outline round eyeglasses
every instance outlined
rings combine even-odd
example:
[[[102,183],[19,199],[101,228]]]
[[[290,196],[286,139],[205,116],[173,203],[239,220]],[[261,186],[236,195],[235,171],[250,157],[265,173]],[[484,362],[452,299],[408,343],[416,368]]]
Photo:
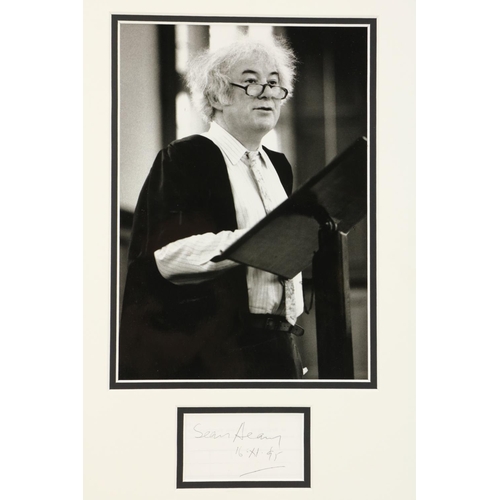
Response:
[[[260,97],[264,92],[267,85],[271,91],[269,93],[272,98],[282,100],[286,98],[288,94],[288,90],[286,88],[282,87],[272,84],[267,83],[265,84],[259,84],[253,83],[245,86],[233,83],[229,83],[234,86],[239,88],[244,89],[247,95],[253,97]]]

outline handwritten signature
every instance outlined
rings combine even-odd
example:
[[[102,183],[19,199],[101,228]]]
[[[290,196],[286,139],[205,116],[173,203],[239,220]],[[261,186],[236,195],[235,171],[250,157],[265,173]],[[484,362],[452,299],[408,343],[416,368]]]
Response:
[[[268,441],[272,441],[277,440],[278,447],[281,448],[281,443],[282,435],[277,435],[273,436],[267,435],[263,432],[250,431],[246,431],[245,426],[245,422],[242,422],[236,432],[227,431],[223,432],[218,432],[214,430],[203,430],[200,423],[194,424],[193,430],[196,434],[195,439],[228,439],[234,442],[249,440]]]
[[[264,471],[279,468],[285,468],[285,466],[276,466],[272,467],[269,467],[252,471],[247,472],[239,475],[242,477],[248,475],[253,474]]]

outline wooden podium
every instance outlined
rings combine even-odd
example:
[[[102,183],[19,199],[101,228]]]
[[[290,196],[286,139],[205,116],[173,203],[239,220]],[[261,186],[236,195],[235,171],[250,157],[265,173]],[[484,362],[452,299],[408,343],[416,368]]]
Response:
[[[313,284],[315,291],[315,302],[319,379],[354,379],[354,374],[349,299],[350,293],[346,234],[367,214],[367,141],[363,136],[339,155],[219,256],[214,261],[228,259],[290,279],[312,264]]]

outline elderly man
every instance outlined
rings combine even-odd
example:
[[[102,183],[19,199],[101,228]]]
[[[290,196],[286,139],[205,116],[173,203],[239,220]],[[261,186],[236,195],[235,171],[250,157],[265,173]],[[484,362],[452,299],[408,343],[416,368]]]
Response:
[[[304,332],[295,321],[303,311],[301,275],[286,281],[272,274],[227,260],[216,263],[212,260],[288,196],[292,188],[292,170],[285,156],[261,146],[261,139],[276,126],[282,105],[292,92],[294,73],[294,55],[281,39],[266,43],[246,39],[212,53],[207,52],[192,61],[187,78],[193,101],[204,117],[211,124],[208,132],[175,141],[159,153],[139,197],[134,219],[119,338],[119,380],[266,379],[293,379],[302,377],[302,368],[294,337]]]

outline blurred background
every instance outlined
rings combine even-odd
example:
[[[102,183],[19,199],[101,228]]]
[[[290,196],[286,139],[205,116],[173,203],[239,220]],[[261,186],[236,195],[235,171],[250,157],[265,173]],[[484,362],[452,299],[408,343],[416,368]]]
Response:
[[[360,136],[367,136],[367,27],[345,26],[330,27],[215,24],[209,25],[123,23],[119,25],[118,47],[118,181],[120,212],[119,298],[120,308],[127,269],[127,257],[133,214],[139,193],[158,152],[175,139],[202,132],[208,129],[192,107],[183,78],[189,58],[202,48],[215,48],[227,44],[242,34],[263,38],[275,35],[285,36],[299,59],[294,96],[283,106],[278,126],[263,139],[265,145],[286,155],[294,170],[294,188],[299,187]],[[353,342],[355,379],[368,379],[367,226],[365,218],[348,234],[349,268],[351,290],[350,303]],[[304,313],[298,322],[307,332],[299,341],[304,364],[309,370],[305,378],[318,378],[314,310],[311,273],[308,268],[304,273],[306,307],[312,304],[309,313]]]

